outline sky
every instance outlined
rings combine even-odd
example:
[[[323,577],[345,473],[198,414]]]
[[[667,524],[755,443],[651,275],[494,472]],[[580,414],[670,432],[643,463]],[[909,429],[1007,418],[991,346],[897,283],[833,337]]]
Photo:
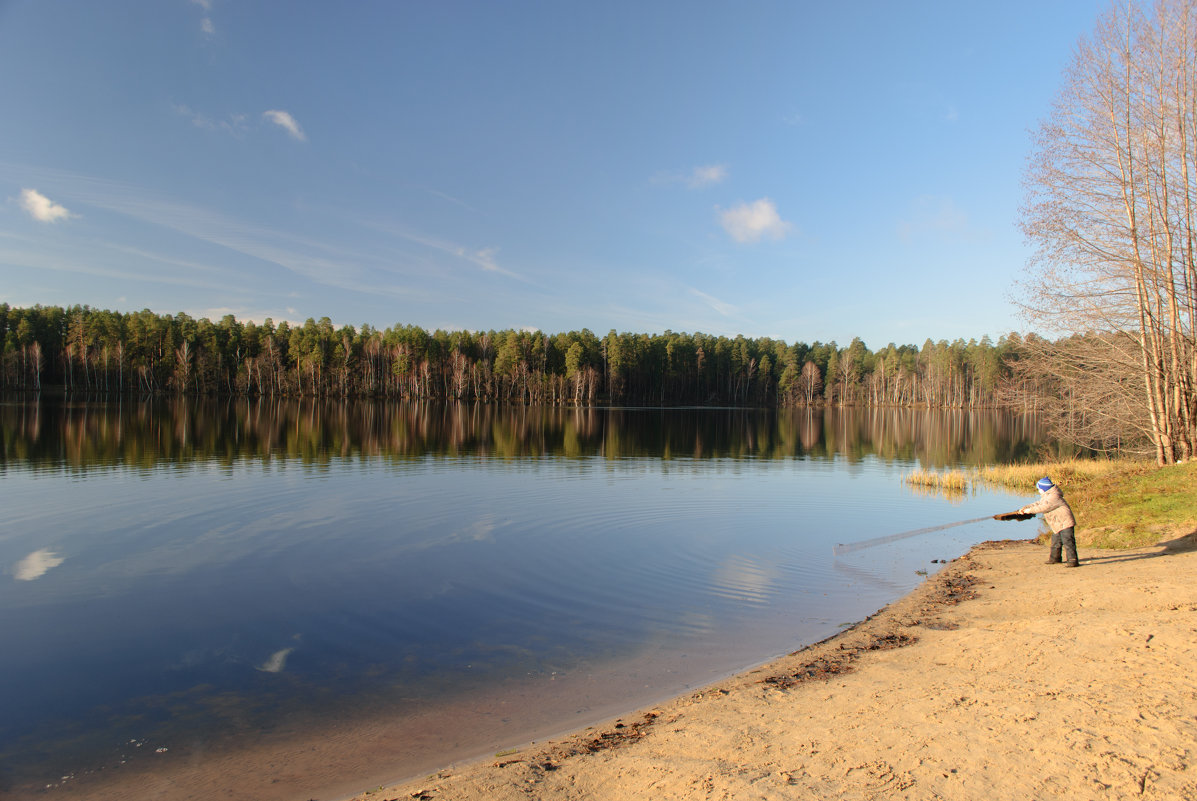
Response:
[[[328,316],[336,326],[415,324],[426,329],[679,332],[846,344],[858,336],[871,348],[1030,331],[1012,303],[1032,252],[1019,227],[1025,165],[1075,48],[1109,4],[1103,0],[728,2],[710,0],[279,2],[228,0],[0,0],[0,301],[14,306],[87,304],[94,308],[299,323]]]

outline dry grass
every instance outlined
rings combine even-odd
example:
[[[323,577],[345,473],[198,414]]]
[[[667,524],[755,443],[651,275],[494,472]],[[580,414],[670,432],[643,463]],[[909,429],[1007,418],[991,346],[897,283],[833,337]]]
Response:
[[[941,491],[960,493],[966,492],[969,486],[969,477],[964,471],[952,470],[941,472],[921,469],[904,476],[904,480],[912,486],[928,488]]]
[[[1063,461],[993,466],[982,468],[975,471],[976,480],[982,483],[1025,491],[1034,491],[1036,480],[1049,475],[1060,487],[1084,482],[1126,469],[1130,463],[1125,461],[1072,459]]]

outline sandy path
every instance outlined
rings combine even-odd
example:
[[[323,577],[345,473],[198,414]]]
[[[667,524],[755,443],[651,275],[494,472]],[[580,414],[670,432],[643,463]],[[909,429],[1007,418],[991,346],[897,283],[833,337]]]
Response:
[[[415,782],[356,796],[360,799],[708,799],[1197,799],[1197,551],[1192,536],[1169,544],[1126,552],[1082,551],[1082,569],[1043,565],[1047,548],[1021,541],[985,544],[952,563],[918,590],[849,631],[745,675],[594,729]]]

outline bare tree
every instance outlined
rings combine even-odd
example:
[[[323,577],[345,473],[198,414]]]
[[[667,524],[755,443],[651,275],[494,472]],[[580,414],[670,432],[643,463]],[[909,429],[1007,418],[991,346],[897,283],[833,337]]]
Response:
[[[823,382],[819,369],[812,361],[806,361],[803,367],[799,379],[800,390],[808,407],[813,405],[814,398],[822,392]]]
[[[1080,43],[1050,117],[1042,124],[1027,177],[1028,201],[1023,217],[1024,231],[1037,246],[1033,282],[1027,286],[1022,306],[1028,318],[1062,339],[1025,350],[1023,369],[1039,364],[1051,377],[1043,400],[1054,413],[1078,416],[1070,430],[1096,433],[1086,421],[1125,419],[1129,428],[1142,430],[1160,465],[1190,458],[1197,447],[1197,348],[1193,347],[1197,312],[1197,138],[1197,0],[1157,0],[1148,8],[1118,2],[1099,19],[1092,36]],[[1082,348],[1069,335],[1087,334]],[[1080,408],[1072,404],[1078,396],[1088,399]]]

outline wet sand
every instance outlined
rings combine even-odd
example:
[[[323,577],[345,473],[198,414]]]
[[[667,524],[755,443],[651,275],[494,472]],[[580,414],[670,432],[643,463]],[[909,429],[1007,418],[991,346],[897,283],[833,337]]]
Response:
[[[1081,551],[1081,569],[1045,564],[1046,547],[1024,541],[985,543],[953,562],[909,595],[836,637],[710,687],[559,739],[533,744],[395,786],[377,787],[354,797],[358,801],[422,799],[708,799],[1029,799],[1197,799],[1197,532],[1158,546],[1128,551]]]

